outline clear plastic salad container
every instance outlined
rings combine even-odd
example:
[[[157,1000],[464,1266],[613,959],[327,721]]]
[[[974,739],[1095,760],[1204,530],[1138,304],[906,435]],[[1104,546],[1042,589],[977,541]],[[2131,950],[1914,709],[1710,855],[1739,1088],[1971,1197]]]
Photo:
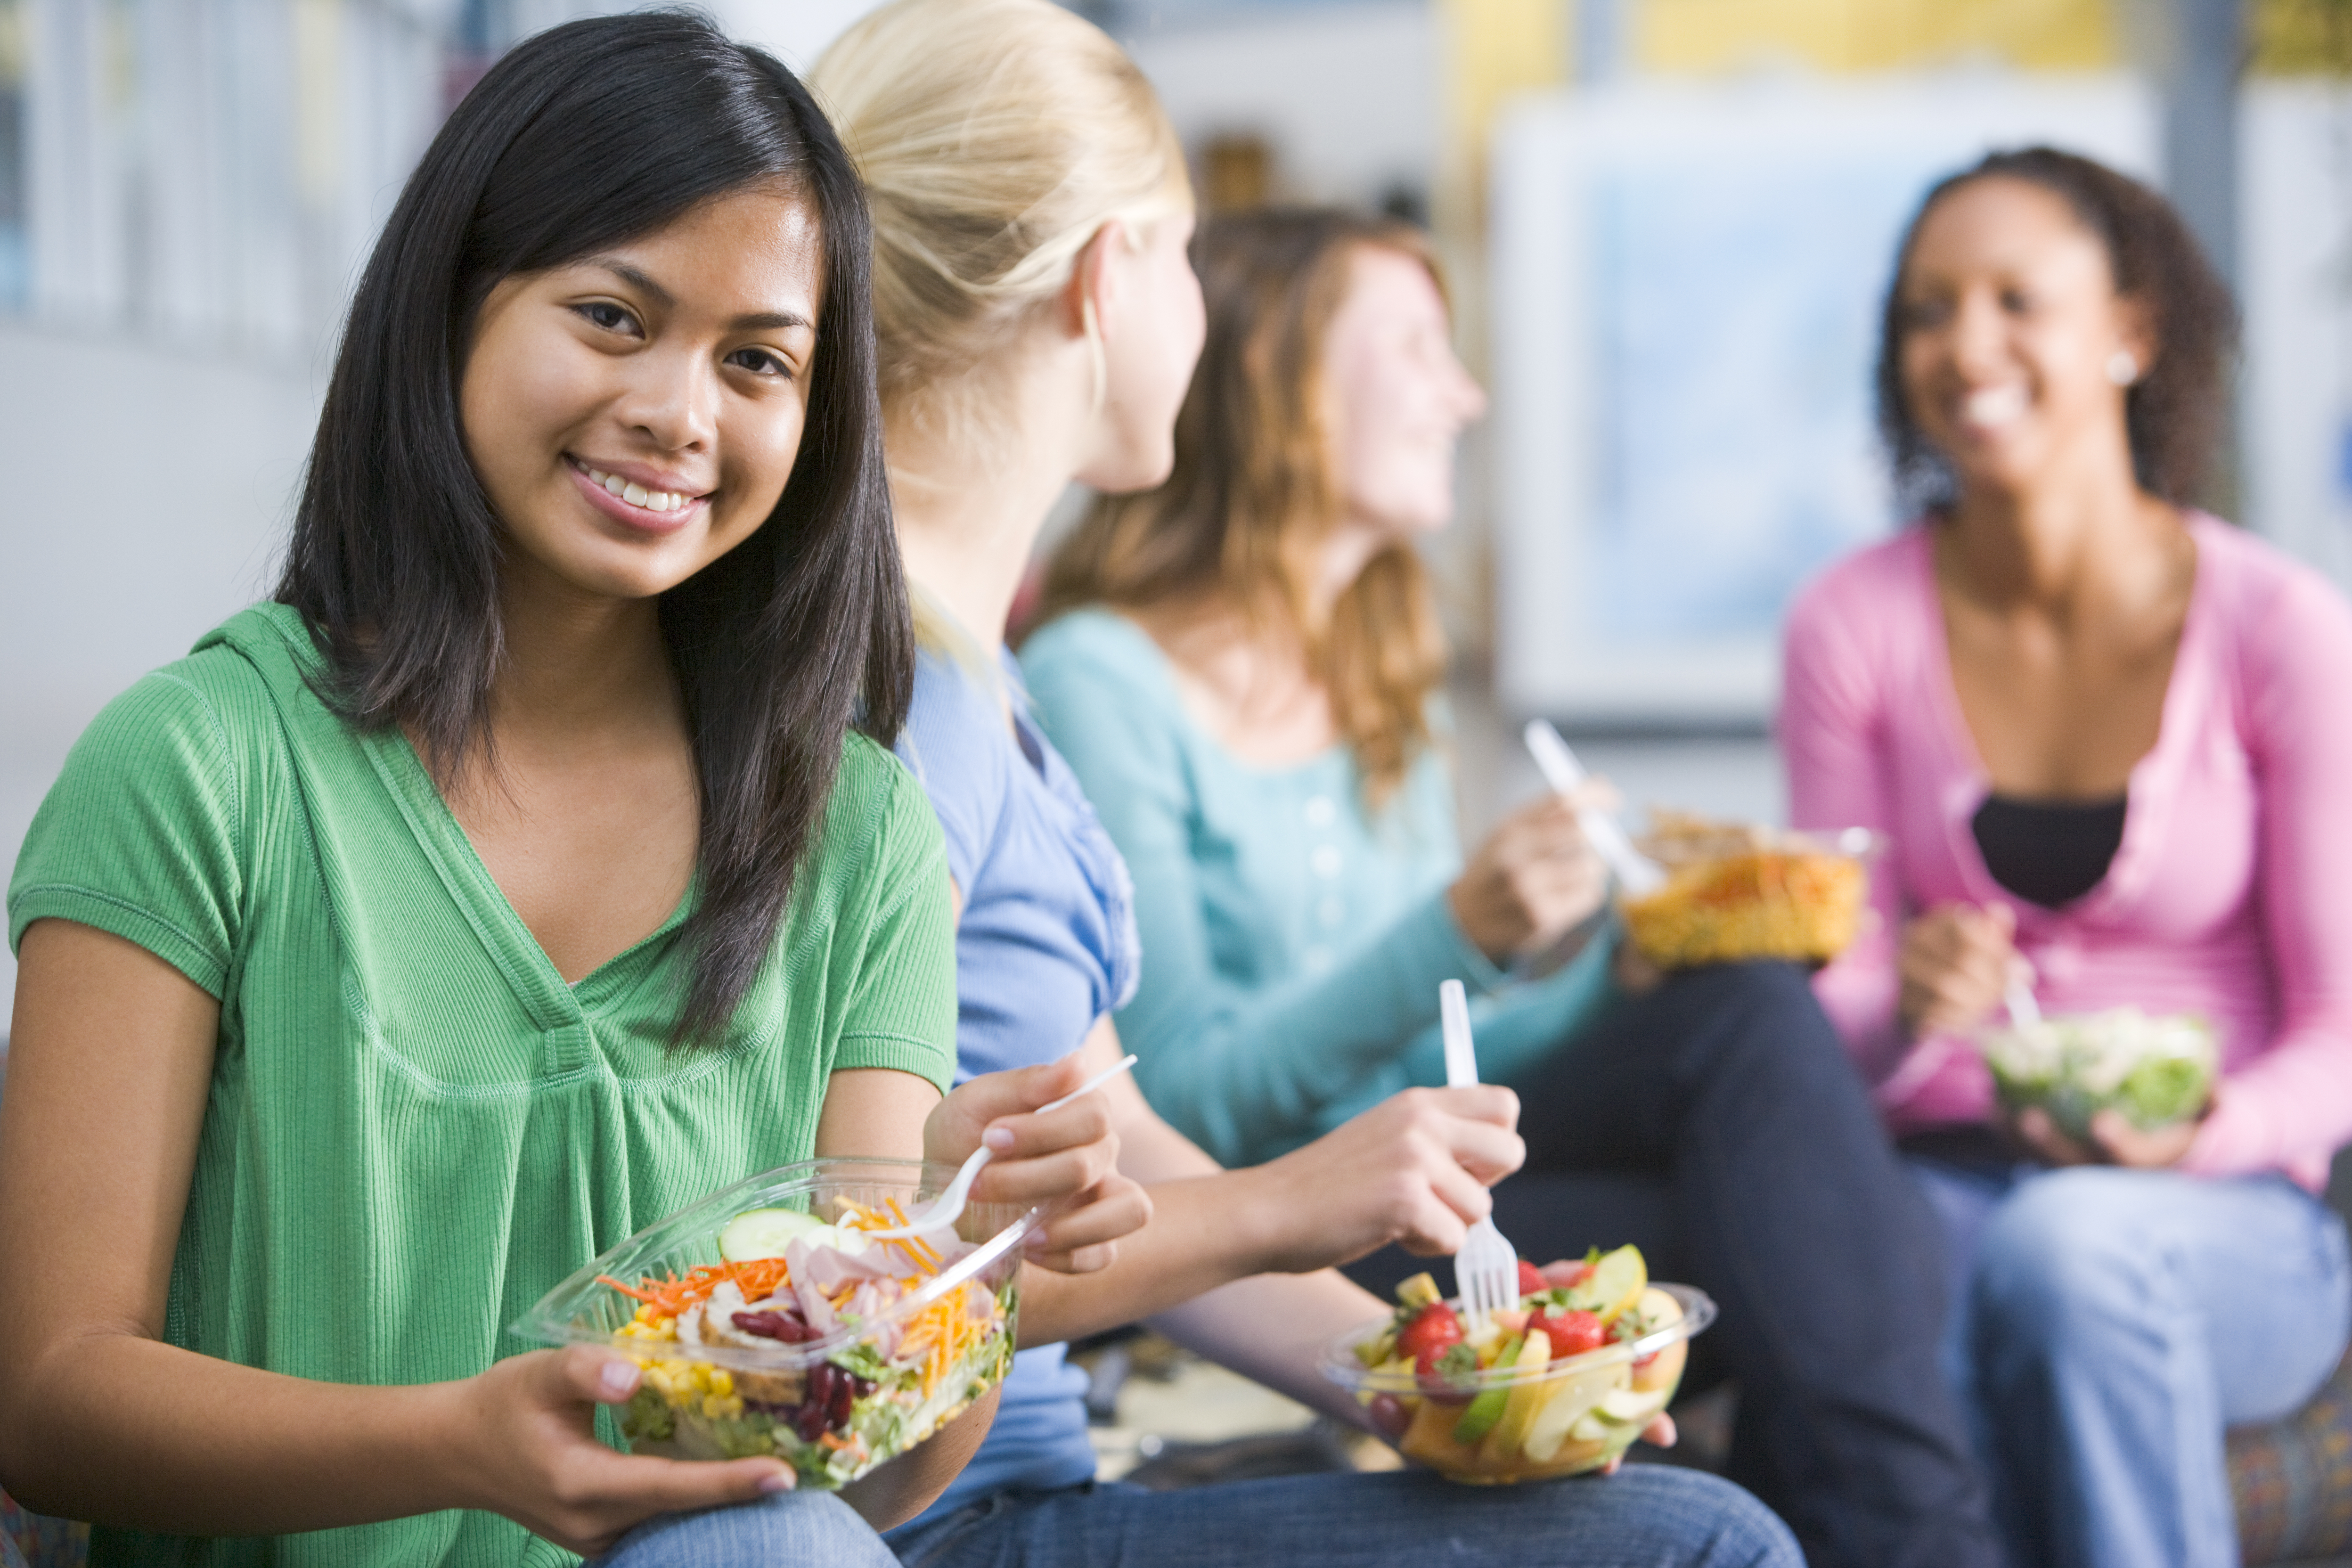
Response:
[[[2200,1114],[2209,1100],[2220,1063],[2217,1040],[2210,1024],[2197,1015],[2155,1016],[2127,1005],[2095,1014],[2051,1016],[2029,1027],[1987,1028],[1977,1040],[2001,1100],[2012,1110],[2039,1105],[2073,1138],[2087,1138],[2091,1120],[2100,1110],[2114,1109],[2142,1131],[2153,1131]]]
[[[1622,904],[1628,934],[1642,954],[1664,970],[1754,959],[1823,963],[1842,953],[1855,938],[1867,890],[1867,862],[1884,847],[1880,837],[1866,829],[1809,833],[1716,822],[1693,815],[1653,808],[1651,831],[1639,845],[1669,873],[1664,888]]]
[[[1627,1308],[1624,1335],[1587,1352],[1517,1365],[1533,1337],[1509,1325],[1527,1321],[1528,1313],[1500,1313],[1500,1364],[1429,1373],[1394,1361],[1388,1346],[1401,1318],[1383,1318],[1341,1336],[1326,1352],[1319,1370],[1367,1405],[1372,1423],[1403,1456],[1465,1484],[1505,1484],[1570,1475],[1598,1468],[1620,1457],[1672,1400],[1686,1363],[1687,1341],[1713,1322],[1717,1309],[1706,1293],[1684,1285],[1644,1283]]]
[[[639,1362],[646,1376],[618,1422],[632,1452],[693,1460],[774,1455],[793,1464],[803,1484],[835,1489],[923,1442],[1000,1383],[1010,1364],[1016,1328],[1022,1243],[1044,1212],[1009,1205],[970,1204],[949,1241],[865,1242],[859,1231],[898,1226],[953,1180],[954,1168],[913,1161],[818,1159],[758,1174],[671,1215],[600,1256],[551,1291],[513,1326],[518,1336],[544,1343],[610,1345]]]

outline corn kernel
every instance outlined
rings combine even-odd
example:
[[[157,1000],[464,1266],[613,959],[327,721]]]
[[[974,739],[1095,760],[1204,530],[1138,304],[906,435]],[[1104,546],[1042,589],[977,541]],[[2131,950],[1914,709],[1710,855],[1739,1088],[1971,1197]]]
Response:
[[[715,1394],[708,1394],[702,1399],[700,1408],[705,1416],[711,1419],[718,1419],[740,1415],[741,1408],[741,1401]]]
[[[709,1391],[714,1394],[723,1398],[733,1394],[734,1387],[731,1374],[726,1368],[713,1367],[709,1373]]]

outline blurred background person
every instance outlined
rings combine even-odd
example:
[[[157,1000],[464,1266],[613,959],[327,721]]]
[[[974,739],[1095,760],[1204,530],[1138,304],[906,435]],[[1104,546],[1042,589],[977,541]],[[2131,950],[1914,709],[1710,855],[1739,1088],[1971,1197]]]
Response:
[[[2316,1196],[2352,1118],[2352,826],[2340,800],[2352,763],[2352,610],[2314,573],[2191,505],[2220,429],[2235,311],[2179,216],[2154,192],[2087,159],[2034,148],[1990,157],[1933,190],[1907,234],[1885,311],[1879,403],[1897,468],[1927,502],[1916,526],[1832,569],[1792,611],[1781,731],[1797,824],[1873,826],[1891,840],[1874,885],[1878,926],[1818,982],[1940,1213],[1956,1267],[1955,1372],[1973,1405],[2014,1561],[2068,1564],[2221,1563],[2237,1557],[2221,1429],[2284,1415],[2316,1390],[2344,1351],[2352,1300],[2344,1224]],[[1999,1019],[2010,986],[2030,985],[2053,1013],[2199,1014],[2220,1032],[2223,1073],[2202,1116],[2147,1132],[2110,1108],[2070,1138],[2038,1107],[2004,1118],[1969,1037]]]
[[[1574,1173],[1643,1172],[1670,1184],[1674,1234],[1643,1239],[1723,1303],[1718,1348],[1743,1383],[1729,1471],[1789,1519],[1813,1562],[1887,1564],[1994,1561],[1961,1428],[1933,1363],[1942,1280],[1920,1205],[1798,970],[1764,963],[1619,981],[1617,928],[1600,910],[1605,881],[1566,801],[1550,795],[1513,816],[1462,865],[1437,725],[1444,647],[1413,542],[1451,519],[1454,442],[1484,399],[1450,350],[1446,308],[1424,239],[1412,227],[1321,210],[1274,210],[1211,221],[1194,246],[1208,307],[1207,343],[1177,425],[1172,473],[1158,489],[1103,500],[1055,553],[1022,666],[1040,716],[1131,868],[1146,962],[1134,1001],[1118,1016],[1146,1098],[1179,1129],[1228,1164],[1269,1160],[1402,1089],[1444,1081],[1433,1025],[1440,982],[1457,978],[1478,995],[1482,1072],[1521,1089],[1528,1173],[1505,1184],[1496,1222],[1530,1256],[1555,1256],[1639,1226],[1601,1183],[1571,1196]],[[1589,940],[1550,978],[1517,980],[1508,972],[1591,922]]]

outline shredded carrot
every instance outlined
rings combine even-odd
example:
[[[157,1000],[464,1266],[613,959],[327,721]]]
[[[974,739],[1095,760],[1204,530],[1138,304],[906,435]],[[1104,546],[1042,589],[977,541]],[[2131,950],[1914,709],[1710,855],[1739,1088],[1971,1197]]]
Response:
[[[721,1283],[735,1282],[747,1300],[757,1300],[774,1294],[789,1279],[789,1270],[783,1258],[772,1258],[695,1267],[682,1279],[673,1272],[666,1280],[646,1276],[641,1288],[633,1288],[609,1276],[598,1276],[598,1280],[642,1302],[659,1316],[675,1318],[688,1307],[709,1298]]]

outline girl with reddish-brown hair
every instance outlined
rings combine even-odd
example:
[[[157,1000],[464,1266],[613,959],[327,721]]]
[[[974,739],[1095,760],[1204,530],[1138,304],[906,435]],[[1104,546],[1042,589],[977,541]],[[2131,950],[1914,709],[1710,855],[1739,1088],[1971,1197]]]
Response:
[[[1930,1221],[1799,970],[1777,963],[1725,966],[1665,979],[1622,974],[1603,877],[1564,801],[1549,796],[1511,815],[1463,862],[1443,752],[1444,647],[1416,542],[1451,520],[1454,438],[1485,400],[1453,353],[1446,302],[1425,240],[1399,224],[1330,212],[1270,211],[1213,220],[1193,244],[1207,304],[1206,345],[1177,425],[1173,471],[1154,489],[1101,501],[1056,554],[1022,666],[1037,710],[1132,868],[1146,963],[1118,1025],[1155,1110],[1228,1164],[1268,1160],[1411,1085],[1443,1082],[1435,1024],[1440,982],[1459,978],[1476,994],[1481,1066],[1520,1091],[1528,1170],[1496,1188],[1497,1224],[1525,1253],[1543,1257],[1628,1239],[1724,1304],[1709,1350],[1742,1385],[1730,1474],[1782,1512],[1814,1563],[1990,1563],[1996,1557],[1959,1419],[1933,1361],[1942,1283]]]

